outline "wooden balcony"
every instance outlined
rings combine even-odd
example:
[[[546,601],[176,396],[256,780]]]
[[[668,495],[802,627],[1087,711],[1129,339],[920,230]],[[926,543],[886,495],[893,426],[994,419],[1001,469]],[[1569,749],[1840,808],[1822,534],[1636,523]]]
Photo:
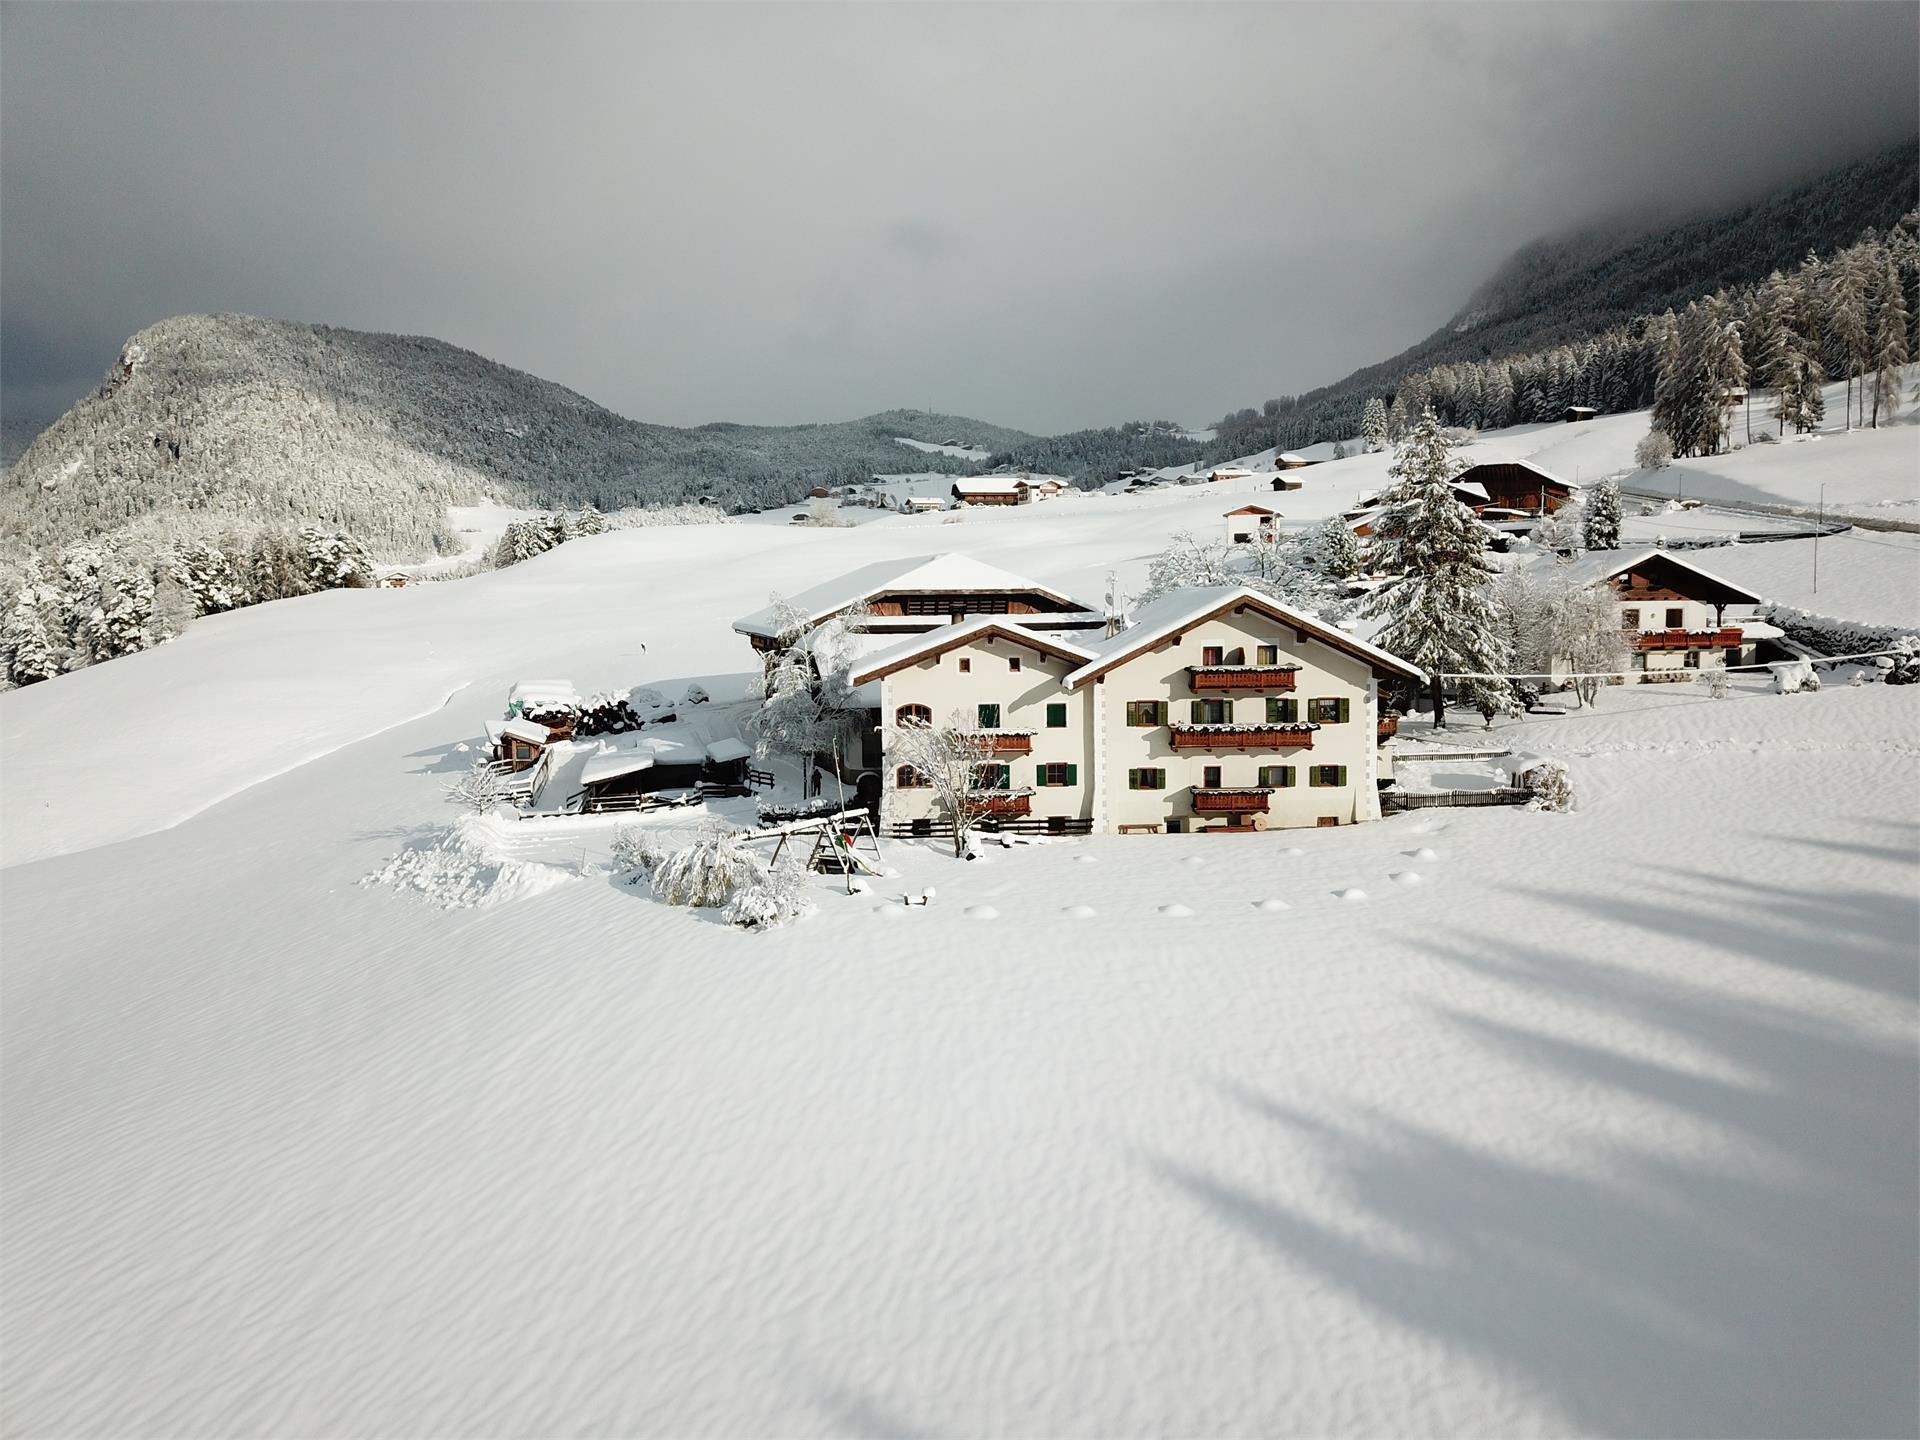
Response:
[[[1380,714],[1377,721],[1376,730],[1376,743],[1383,743],[1397,734],[1399,715],[1390,712]]]
[[[1262,788],[1244,789],[1209,788],[1195,787],[1193,791],[1193,809],[1196,814],[1219,814],[1234,815],[1267,813],[1269,809],[1270,791]]]
[[[1313,731],[1319,727],[1311,724],[1281,725],[1210,725],[1192,726],[1174,725],[1170,727],[1173,747],[1176,751],[1189,750],[1217,750],[1268,751],[1311,748]]]
[[[1742,644],[1743,630],[1738,626],[1705,631],[1667,630],[1641,633],[1635,637],[1636,648],[1646,651],[1737,648]]]
[[[985,753],[995,757],[1010,755],[1026,755],[1032,752],[1033,737],[1031,732],[977,730],[970,733],[985,743]]]
[[[1188,688],[1195,693],[1208,692],[1243,694],[1271,693],[1294,690],[1296,666],[1224,666],[1188,666]]]
[[[984,815],[995,818],[1023,817],[1031,813],[1031,795],[1024,793],[984,796]]]

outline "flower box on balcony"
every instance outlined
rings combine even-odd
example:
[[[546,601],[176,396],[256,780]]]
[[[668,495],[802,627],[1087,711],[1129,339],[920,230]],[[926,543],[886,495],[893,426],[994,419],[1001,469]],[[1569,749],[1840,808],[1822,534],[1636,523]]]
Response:
[[[1321,727],[1313,723],[1281,724],[1227,724],[1174,725],[1170,727],[1174,750],[1270,750],[1311,748],[1313,732]]]
[[[1264,788],[1207,788],[1195,787],[1193,794],[1193,809],[1196,814],[1239,814],[1268,813],[1271,792]]]
[[[1192,692],[1265,693],[1295,690],[1297,665],[1249,666],[1188,666],[1188,687]]]
[[[1706,631],[1666,630],[1641,633],[1635,638],[1636,647],[1644,651],[1667,650],[1738,648],[1742,643],[1743,635],[1740,627],[1725,627]]]

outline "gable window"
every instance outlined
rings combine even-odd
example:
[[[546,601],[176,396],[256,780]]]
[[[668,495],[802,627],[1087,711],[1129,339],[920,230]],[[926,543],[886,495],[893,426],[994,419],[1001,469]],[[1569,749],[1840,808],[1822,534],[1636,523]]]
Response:
[[[1283,765],[1267,765],[1259,768],[1259,785],[1264,788],[1291,788],[1295,782],[1294,767]]]
[[[1666,629],[1679,629],[1684,628],[1684,611],[1682,607],[1668,607],[1666,611]]]
[[[961,674],[970,673],[971,669],[971,661],[970,657],[960,657],[958,661],[958,669]]]
[[[1063,702],[1046,704],[1046,724],[1048,728],[1065,728],[1067,724],[1067,705]]]
[[[1196,699],[1191,702],[1190,716],[1192,724],[1231,724],[1232,712],[1232,701],[1223,699]]]
[[[1203,788],[1219,788],[1222,783],[1222,771],[1220,766],[1214,765],[1204,767],[1202,784]]]
[[[1350,713],[1350,701],[1345,697],[1337,698],[1313,698],[1308,703],[1308,716],[1310,721],[1317,724],[1334,724],[1348,721]]]
[[[1008,659],[1009,670],[1012,672],[1018,672],[1022,669],[1021,658],[1014,656]]]
[[[1163,723],[1164,719],[1165,702],[1153,700],[1127,701],[1126,708],[1126,724],[1132,727],[1152,727]]]
[[[1339,787],[1347,784],[1347,767],[1336,765],[1316,765],[1309,768],[1309,784],[1315,787]]]
[[[1274,645],[1261,645],[1256,647],[1256,663],[1261,666],[1273,666],[1278,664],[1278,647]]]
[[[932,714],[930,707],[920,704],[905,704],[897,708],[896,715],[896,724],[903,725],[931,726]]]
[[[926,788],[931,784],[924,774],[911,765],[898,766],[895,777],[896,788],[903,789]]]
[[[1207,646],[1202,649],[1202,666],[1219,666],[1224,664],[1224,648],[1219,646]]]
[[[1266,719],[1269,724],[1298,724],[1298,701],[1290,697],[1285,698],[1269,697],[1266,703]]]
[[[980,703],[977,707],[977,726],[982,729],[998,729],[1001,723],[1001,706],[997,703]]]
[[[1131,768],[1128,773],[1128,784],[1130,790],[1161,790],[1165,788],[1166,781],[1164,768]]]
[[[1071,786],[1077,783],[1077,765],[1070,763],[1052,762],[1038,766],[1037,783],[1041,786],[1048,787]]]
[[[1622,628],[1638,630],[1641,624],[1641,610],[1636,607],[1624,607],[1621,611],[1621,622]]]

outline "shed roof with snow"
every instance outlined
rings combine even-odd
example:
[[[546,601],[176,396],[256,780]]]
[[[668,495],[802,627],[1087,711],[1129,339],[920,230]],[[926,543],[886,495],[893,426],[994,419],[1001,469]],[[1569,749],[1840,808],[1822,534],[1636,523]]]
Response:
[[[1050,602],[1062,611],[1084,612],[1092,608],[1061,592],[969,556],[947,553],[875,562],[791,596],[788,602],[808,626],[819,624],[855,604],[894,592],[951,595],[1030,594]],[[780,619],[771,605],[734,621],[732,627],[738,633],[774,640],[781,639]]]

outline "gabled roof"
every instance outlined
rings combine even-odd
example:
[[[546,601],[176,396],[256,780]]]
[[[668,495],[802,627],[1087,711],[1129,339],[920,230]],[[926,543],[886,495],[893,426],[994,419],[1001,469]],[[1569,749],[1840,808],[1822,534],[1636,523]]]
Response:
[[[804,616],[809,625],[820,623],[858,601],[893,591],[916,591],[963,594],[1008,592],[1034,592],[1059,601],[1066,610],[1086,610],[1082,603],[1051,588],[965,555],[947,553],[881,561],[855,570],[789,597],[789,603]],[[778,639],[778,622],[770,605],[733,622],[732,628],[740,633]]]
[[[1253,504],[1247,504],[1224,513],[1225,519],[1236,515],[1253,514],[1278,516],[1280,512],[1264,506]]]
[[[1422,681],[1428,677],[1420,668],[1372,644],[1342,632],[1313,617],[1294,610],[1254,590],[1244,587],[1208,587],[1177,590],[1137,610],[1128,629],[1091,645],[1092,659],[1065,677],[1067,686],[1077,688],[1126,660],[1165,641],[1168,637],[1231,609],[1245,607],[1258,611],[1283,624],[1307,633],[1323,643],[1367,661],[1373,668]]]
[[[850,670],[849,683],[858,686],[886,676],[961,645],[995,635],[1044,653],[1072,661],[1084,662],[1093,659],[1093,650],[1066,641],[1055,635],[1040,633],[1001,617],[983,616],[957,624],[943,625],[863,658]]]
[[[1764,604],[1765,598],[1717,575],[1671,551],[1649,547],[1622,559],[1620,552],[1588,552],[1561,567],[1561,572],[1589,584],[1597,584],[1612,580],[1628,572],[1648,566],[1668,566],[1699,578],[1706,593],[1690,596],[1713,603],[1737,603]],[[1710,593],[1715,587],[1721,592],[1717,599]]]
[[[1462,476],[1484,469],[1519,468],[1529,472],[1545,483],[1558,487],[1570,493],[1579,489],[1580,487],[1528,460],[1520,459],[1490,459],[1471,463],[1461,472]]]
[[[551,733],[547,726],[528,720],[516,718],[503,723],[500,732],[503,736],[534,745],[544,746],[550,741]]]
[[[951,493],[958,495],[981,494],[1013,494],[1022,489],[1032,488],[1030,482],[1020,478],[1001,478],[997,479],[964,479],[955,481],[951,487]]]

